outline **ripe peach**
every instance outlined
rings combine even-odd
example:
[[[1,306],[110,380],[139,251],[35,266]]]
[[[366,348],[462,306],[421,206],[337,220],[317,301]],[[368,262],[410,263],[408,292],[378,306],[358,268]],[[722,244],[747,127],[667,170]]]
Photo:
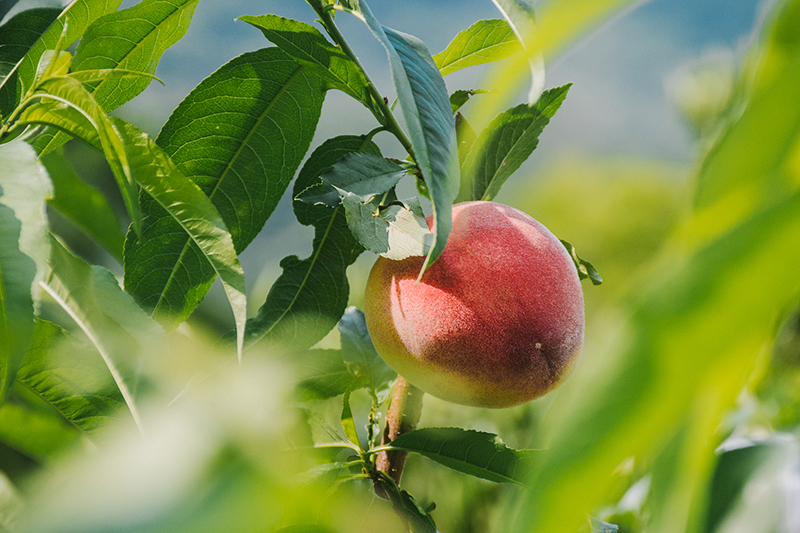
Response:
[[[545,227],[522,211],[494,202],[477,201],[453,205],[453,228],[444,252],[426,271],[419,284],[415,283],[424,258],[412,257],[398,262],[380,256],[372,268],[366,287],[364,307],[368,329],[377,351],[391,367],[413,384],[429,394],[455,403],[485,407],[509,407],[537,398],[557,387],[570,373],[582,348],[584,331],[584,312],[582,291],[576,267],[562,243]]]

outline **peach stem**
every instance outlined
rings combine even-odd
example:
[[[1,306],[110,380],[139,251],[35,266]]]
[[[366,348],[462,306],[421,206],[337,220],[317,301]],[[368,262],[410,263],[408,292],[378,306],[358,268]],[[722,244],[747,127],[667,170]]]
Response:
[[[404,378],[398,375],[394,389],[390,407],[386,416],[386,423],[382,438],[382,445],[388,444],[394,439],[401,434],[414,430],[420,418],[422,410],[422,401],[424,392],[411,384]],[[408,451],[385,451],[378,453],[376,460],[376,468],[388,475],[399,485]],[[375,484],[376,494],[383,498],[388,498],[380,484]]]

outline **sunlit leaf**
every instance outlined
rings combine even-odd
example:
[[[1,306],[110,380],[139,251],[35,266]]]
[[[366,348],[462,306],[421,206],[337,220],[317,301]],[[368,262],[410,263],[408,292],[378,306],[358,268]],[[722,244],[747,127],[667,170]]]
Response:
[[[369,97],[366,92],[367,82],[362,70],[340,49],[331,43],[314,27],[302,22],[273,15],[263,15],[261,16],[245,16],[238,18],[261,30],[265,36],[300,64],[312,69],[321,77],[325,79],[332,88],[340,90],[366,105]]]
[[[345,434],[350,442],[357,446],[360,446],[360,441],[354,419],[350,404],[350,391],[348,388],[343,395],[343,405],[341,417],[341,424]]]
[[[800,102],[796,95],[796,88],[800,82],[800,40],[795,31],[800,9],[796,4],[787,4],[775,14],[776,27],[768,38],[767,45],[756,67],[763,74],[756,78],[750,87],[751,95],[743,112],[734,125],[725,131],[711,149],[700,170],[695,199],[695,208],[710,214],[701,221],[708,226],[706,233],[712,236],[751,213],[774,195],[780,195],[797,188],[800,163],[797,140],[800,135]]]
[[[230,233],[235,250],[240,253],[258,233],[274,209],[304,156],[313,136],[324,96],[321,80],[275,47],[242,55],[225,65],[198,85],[178,107],[162,129],[157,142],[181,173],[195,183],[210,200]],[[125,285],[141,305],[166,319],[174,326],[185,320],[203,298],[217,273],[168,212],[150,197],[142,196],[142,207],[145,217],[142,240],[129,232],[125,250]]]
[[[158,64],[163,53],[183,36],[189,27],[198,0],[145,0],[125,10],[110,13],[93,22],[81,40],[71,65],[71,76],[91,85],[90,91],[105,113],[115,109],[143,91],[153,79]],[[34,144],[41,154],[45,154],[64,143],[69,137],[63,132],[47,131]],[[130,75],[137,72],[145,75]]]
[[[24,57],[39,38],[56,19],[62,11],[56,8],[36,8],[18,13],[0,27],[0,83],[4,82],[10,73],[15,69],[18,62]]]
[[[65,451],[80,441],[81,432],[37,395],[17,381],[0,409],[0,441],[25,456],[38,462],[52,461]]]
[[[32,259],[20,251],[19,241],[21,224],[14,215],[12,209],[3,204],[0,196],[0,404],[5,398],[15,378],[25,352],[32,339],[34,323],[34,315],[31,286],[36,273],[36,265]]]
[[[60,14],[29,48],[27,52],[16,63],[8,73],[6,78],[0,81],[0,115],[8,115],[32,88],[40,59],[46,50],[53,50],[61,37],[65,26],[67,30],[62,43],[63,47],[68,47],[82,36],[89,25],[100,16],[117,10],[122,0],[75,0],[60,12]],[[44,25],[44,20],[37,22],[25,20],[31,23],[29,28],[41,31]],[[48,21],[52,15],[48,12],[44,17]]]
[[[36,324],[33,343],[26,353],[17,378],[18,385],[36,394],[56,410],[61,416],[90,437],[95,437],[112,426],[126,420],[131,420],[125,406],[125,402],[112,376],[98,352],[55,324],[39,320]]]
[[[132,228],[138,235],[141,230],[141,211],[137,199],[137,189],[127,157],[121,134],[114,126],[92,96],[79,81],[68,76],[54,76],[37,85],[37,93],[42,101],[25,109],[18,120],[19,124],[42,124],[54,126],[82,139],[96,148],[101,148],[117,181],[125,205],[132,222]]]
[[[129,296],[121,290],[110,272],[101,267],[90,265],[67,250],[54,238],[51,243],[51,253],[50,262],[53,269],[51,278],[43,285],[48,293],[69,315],[88,338],[103,360],[136,423],[142,429],[134,394],[140,377],[138,373],[142,356],[140,343],[118,320],[135,320],[135,305],[127,304],[128,312],[125,317],[109,316],[105,310],[109,298],[130,300]],[[115,291],[108,290],[108,286],[116,286]]]
[[[39,162],[33,149],[19,139],[0,146],[0,202],[11,208],[15,216],[21,223],[19,249],[35,261],[37,268],[37,275],[34,279],[32,293],[35,298],[39,291],[37,282],[45,277],[48,268],[47,264],[49,244],[48,222],[45,211],[45,199],[51,194],[52,186],[45,170]]]
[[[469,100],[473,96],[477,94],[488,94],[488,91],[472,89],[474,90],[457,90],[450,95],[450,102],[453,113],[456,114]],[[458,130],[458,125],[455,126]]]
[[[349,2],[363,20],[387,51],[393,79],[414,152],[413,156],[426,184],[433,211],[433,242],[419,276],[424,272],[428,265],[437,259],[444,249],[452,224],[452,202],[457,193],[460,181],[454,119],[443,79],[424,44],[416,37],[396,31],[381,25],[375,18],[363,0]]]
[[[443,51],[432,57],[443,76],[467,67],[474,66],[505,59],[521,50],[520,42],[509,25],[505,20],[490,19],[477,21],[467,29],[459,32]]]
[[[53,185],[53,194],[47,201],[49,206],[53,207],[77,226],[96,242],[102,246],[116,259],[121,263],[124,236],[121,230],[119,221],[104,195],[98,190],[86,184],[76,175],[69,162],[57,153],[53,152],[42,158]]]
[[[414,256],[424,256],[428,254],[433,244],[434,236],[427,225],[418,201],[415,197],[404,204],[395,203],[385,207],[379,207],[370,201],[365,202],[355,194],[340,190],[350,230],[362,246],[368,250],[393,260],[400,260]]]
[[[492,200],[498,193],[505,182],[528,158],[538,145],[539,137],[566,97],[571,84],[545,91],[535,105],[521,104],[498,115],[475,140],[464,164],[461,187],[457,201],[482,200]]]
[[[709,467],[714,448],[712,435],[716,432],[723,413],[733,407],[761,349],[773,334],[774,315],[794,302],[800,286],[792,271],[800,256],[800,193],[795,193],[782,201],[770,205],[734,229],[662,273],[670,273],[657,281],[636,306],[622,346],[616,346],[619,356],[604,377],[597,372],[577,378],[580,395],[573,394],[574,403],[553,406],[549,415],[559,422],[541,468],[532,480],[532,491],[519,525],[521,531],[550,531],[553,527],[578,526],[584,514],[601,501],[610,480],[599,481],[593,472],[610,472],[626,457],[655,452],[679,427],[688,427],[679,443],[679,461],[691,461],[692,471],[683,471],[674,491],[668,493],[671,502],[682,509],[691,504],[690,496]],[[537,517],[535,526],[522,526],[533,513]],[[663,523],[673,523],[674,514],[661,516]],[[638,435],[635,439],[618,440],[619,434]],[[741,298],[745,287],[749,297]],[[591,433],[591,441],[581,437]]]
[[[85,33],[75,53],[72,65],[72,72],[100,69],[122,69],[154,74],[162,54],[182,37],[188,29],[195,8],[199,0],[144,0],[131,7],[103,16],[94,22]],[[127,77],[122,79],[108,79],[93,87],[92,94],[103,110],[109,112],[144,90],[151,80],[143,77]]]
[[[198,186],[184,176],[150,137],[134,126],[117,119],[116,124],[125,141],[125,149],[135,178],[142,186],[142,196],[146,197],[166,213],[175,228],[179,231],[178,235],[164,235],[165,239],[179,239],[189,251],[189,242],[199,256],[209,264],[215,275],[220,277],[233,313],[237,331],[237,352],[241,355],[246,317],[246,303],[244,274],[233,245],[232,238],[214,205]],[[131,264],[131,257],[126,247],[125,254],[126,273],[137,272],[142,283],[147,282],[147,269],[164,268],[164,258],[155,253],[155,257],[145,258],[139,255],[135,264]],[[126,289],[136,297],[141,294],[141,287],[130,285],[130,278],[126,278]],[[135,236],[129,235],[129,243],[134,242]],[[145,307],[159,310],[158,305]]]
[[[323,205],[310,205],[295,199],[293,206],[296,217],[301,224],[315,226],[312,254],[308,258],[301,260],[295,256],[286,257],[281,262],[283,272],[271,288],[265,302],[254,317],[247,324],[247,343],[262,339],[280,346],[296,348],[308,348],[323,338],[338,322],[347,307],[349,292],[346,270],[364,250],[349,232],[343,207],[330,208]],[[354,152],[365,152],[379,157],[380,153],[376,145],[366,138],[357,136],[340,136],[326,141],[309,156],[294,185],[294,195],[319,182],[322,174],[343,157]]]
[[[535,450],[515,450],[508,447],[494,434],[458,428],[423,428],[401,434],[388,444],[391,448],[421,454],[445,466],[470,475],[495,482],[524,484],[530,471]]]

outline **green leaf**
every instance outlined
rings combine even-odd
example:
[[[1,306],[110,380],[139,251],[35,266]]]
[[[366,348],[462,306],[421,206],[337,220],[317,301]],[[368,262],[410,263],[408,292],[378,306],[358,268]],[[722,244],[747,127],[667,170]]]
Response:
[[[602,284],[603,280],[599,273],[591,263],[579,257],[574,246],[565,240],[561,240],[561,242],[565,247],[569,253],[575,264],[579,277],[581,280],[589,278],[594,285],[598,285]]]
[[[487,126],[474,143],[464,164],[461,188],[457,201],[482,200],[493,200],[505,182],[531,154],[538,144],[539,137],[564,100],[571,84],[544,91],[535,105],[521,104],[500,114]]]
[[[55,209],[75,224],[92,239],[103,247],[116,259],[121,263],[124,237],[118,219],[105,196],[99,191],[80,180],[66,159],[56,152],[52,152],[41,158],[53,184],[53,194],[47,201],[48,205]]]
[[[97,148],[101,147],[116,179],[126,208],[131,218],[133,229],[138,235],[141,231],[142,215],[137,199],[137,189],[128,160],[121,135],[91,95],[79,81],[68,76],[54,76],[37,85],[37,95],[43,101],[25,108],[18,121],[19,124],[47,124],[64,130]]]
[[[17,63],[25,56],[40,37],[61,13],[60,9],[54,8],[36,8],[18,13],[0,27],[0,83],[4,83],[10,73],[14,70]]]
[[[375,349],[368,332],[363,312],[355,307],[349,307],[338,324],[341,340],[341,354],[346,368],[356,379],[365,381],[368,388],[377,395],[389,389],[389,384],[398,376],[381,358]]]
[[[536,30],[535,16],[531,0],[492,0],[507,20],[523,47]],[[528,58],[532,79],[531,87],[529,91],[528,102],[531,107],[538,100],[544,88],[545,78],[545,71],[543,55],[541,53],[535,54],[528,53]]]
[[[311,436],[315,447],[320,448],[349,448],[358,452],[361,448],[352,442],[346,437],[341,428],[332,425],[320,415],[313,411],[305,409],[301,409],[302,414],[303,413],[311,431]]]
[[[384,207],[379,207],[373,202],[365,202],[355,194],[344,191],[339,191],[342,196],[343,204],[346,212],[348,225],[352,234],[364,248],[393,260],[400,260],[414,256],[424,256],[430,252],[434,237],[427,225],[417,198],[410,199],[399,205],[397,203]]]
[[[424,428],[401,434],[388,445],[392,448],[420,454],[452,469],[480,478],[501,483],[526,483],[533,460],[535,450],[516,450],[508,447],[494,434],[458,428]]]
[[[338,89],[369,107],[369,97],[366,91],[367,81],[361,69],[340,49],[328,41],[315,27],[302,22],[269,14],[260,16],[243,16],[238,19],[248,23],[261,30],[266,37],[300,64],[307,67],[326,80],[330,88]]]
[[[71,67],[73,78],[77,75],[83,83],[92,83],[90,91],[104,112],[110,112],[142,92],[150,83],[163,53],[183,36],[189,27],[198,0],[144,0],[130,8],[104,15],[91,24],[78,45]],[[62,132],[47,131],[35,143],[40,154],[45,154],[64,143],[69,137]],[[131,76],[131,72],[146,75]]]
[[[142,340],[144,335],[131,334],[131,325],[141,321],[137,316],[142,313],[121,289],[112,274],[102,267],[90,265],[67,250],[56,240],[52,239],[50,260],[53,271],[50,279],[43,286],[50,296],[66,311],[92,343],[101,356],[137,425],[142,429],[134,394],[140,378],[138,371],[145,345]],[[114,312],[108,313],[108,309],[117,310],[121,307],[125,309],[125,313]]]
[[[468,120],[459,112],[455,114],[455,118],[459,161],[462,168],[463,168],[469,153],[477,137],[477,135]]]
[[[425,270],[443,252],[452,224],[452,202],[457,193],[460,182],[454,119],[445,84],[425,45],[415,37],[384,27],[375,19],[364,0],[354,0],[351,4],[365,21],[372,32],[385,48],[388,54],[393,80],[414,151],[414,158],[426,184],[433,211],[433,230],[434,236],[430,251],[419,274],[420,278]]]
[[[348,388],[343,395],[343,405],[341,417],[341,425],[348,440],[356,446],[360,447],[360,442],[350,404],[350,391]]]
[[[278,49],[272,48],[242,55],[225,65],[198,85],[176,109],[160,133],[157,142],[181,173],[195,183],[210,200],[230,233],[235,250],[240,253],[259,232],[277,204],[310,145],[320,112],[324,95],[321,81]],[[175,326],[187,318],[202,299],[216,276],[215,270],[170,214],[153,199],[143,195],[141,202],[145,219],[141,241],[129,232],[125,247],[125,285],[139,303]]]
[[[295,256],[286,257],[281,262],[283,272],[271,288],[265,302],[254,317],[249,320],[247,326],[247,343],[263,339],[271,344],[301,349],[308,348],[323,338],[338,322],[347,307],[349,291],[346,268],[354,262],[363,250],[349,231],[343,207],[330,208],[320,205],[310,205],[296,200],[292,206],[300,224],[315,226],[312,254],[308,258],[301,260]],[[319,176],[347,154],[361,151],[375,155],[381,154],[376,145],[365,137],[355,136],[341,136],[326,141],[311,154],[295,182],[294,195],[319,182]]]
[[[477,21],[468,28],[459,32],[443,51],[433,56],[434,61],[443,76],[464,68],[488,63],[504,59],[521,51],[520,42],[506,20],[491,19]]]
[[[17,61],[5,79],[0,82],[0,115],[8,115],[31,89],[34,83],[40,59],[46,50],[54,50],[61,37],[66,24],[67,30],[61,46],[67,47],[79,39],[93,21],[104,14],[116,11],[122,0],[75,0],[60,13],[57,18],[30,47],[23,57]],[[44,25],[44,20],[34,24],[32,20],[31,28],[41,30]],[[44,17],[48,19],[53,15],[48,13]]]
[[[162,54],[186,33],[199,0],[143,0],[132,7],[106,15],[93,22],[84,35],[75,53],[71,68],[73,72],[101,69],[122,69],[154,75]],[[144,90],[151,80],[140,77],[127,77],[122,79],[109,79],[101,82],[92,89],[93,96],[104,111],[108,112],[118,107]]]
[[[125,148],[135,177],[142,187],[142,194],[167,213],[179,233],[177,238],[192,244],[192,252],[197,254],[209,264],[215,275],[219,276],[233,312],[237,333],[237,352],[241,358],[246,318],[246,303],[244,274],[233,246],[232,238],[214,205],[197,185],[182,175],[170,159],[143,131],[117,118],[116,124],[125,141]],[[125,272],[161,267],[164,263],[164,257],[152,257],[145,262],[140,254],[136,263],[131,265],[131,257],[126,248],[125,257]],[[128,291],[136,297],[138,287]],[[129,234],[129,243],[135,238]]]
[[[35,261],[37,268],[37,274],[33,281],[32,293],[35,299],[39,291],[38,282],[43,279],[48,269],[47,261],[49,253],[49,232],[44,200],[51,194],[52,186],[43,167],[39,162],[33,149],[21,140],[16,140],[0,146],[0,202],[11,208],[15,216],[21,223],[19,249]]]
[[[31,285],[36,274],[36,265],[32,259],[20,251],[19,243],[21,223],[15,218],[13,210],[0,202],[0,405],[6,396],[15,378],[25,352],[31,341],[34,325],[34,312],[31,291]]]
[[[304,377],[295,387],[296,395],[300,401],[320,400],[335,397],[343,393],[348,389],[354,390],[358,388],[356,378],[349,370],[343,361],[341,352],[337,350],[325,350],[315,349],[310,351],[302,357],[302,361],[298,364],[302,368]]]
[[[364,200],[391,190],[408,172],[405,168],[378,155],[360,152],[354,152],[345,156],[334,164],[330,169],[321,175],[323,187],[315,185],[302,192],[296,198],[312,205],[319,204],[335,207],[342,203],[339,190],[343,190],[353,194]]]
[[[770,459],[778,447],[775,442],[766,441],[753,443],[740,447],[721,451],[709,485],[709,501],[705,523],[705,527],[702,531],[712,532],[717,531],[728,514],[734,509],[740,498],[743,491],[759,469],[763,469],[765,462]]]
[[[605,522],[594,517],[590,517],[591,533],[615,533],[619,531],[619,526]]]
[[[0,442],[38,462],[44,462],[55,459],[67,449],[79,442],[80,432],[43,400],[17,382],[13,387],[5,402],[0,407]]]
[[[477,94],[488,94],[489,91],[474,89],[472,90],[458,90],[451,94],[449,100],[450,98],[451,107],[454,114],[456,114],[469,100],[473,96]],[[458,126],[456,123],[456,128],[458,131]]]
[[[37,320],[32,344],[25,356],[17,378],[17,385],[34,393],[49,404],[66,420],[94,440],[106,429],[130,418],[126,413],[125,402],[109,370],[96,351],[60,327],[47,321]]]
[[[391,501],[396,514],[403,520],[407,530],[411,533],[437,533],[436,525],[433,519],[429,514],[428,510],[424,508],[412,497],[410,493],[383,479],[382,484],[386,493]]]

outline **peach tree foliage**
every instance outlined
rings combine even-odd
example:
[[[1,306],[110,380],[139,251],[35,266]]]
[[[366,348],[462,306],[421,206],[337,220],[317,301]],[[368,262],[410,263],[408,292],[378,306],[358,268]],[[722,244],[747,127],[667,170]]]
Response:
[[[481,20],[459,34],[445,50],[433,57],[419,39],[381,24],[363,1],[337,2],[309,0],[322,28],[273,15],[240,17],[273,44],[234,58],[196,86],[175,109],[155,139],[110,112],[142,92],[153,79],[160,57],[186,32],[198,0],[144,1],[119,11],[120,1],[82,0],[62,9],[40,8],[19,12],[2,26],[0,94],[2,172],[0,290],[3,300],[0,334],[0,417],[11,421],[16,407],[32,401],[52,407],[36,421],[0,428],[0,439],[18,445],[21,453],[40,460],[83,435],[89,437],[124,418],[132,419],[145,433],[138,411],[148,386],[142,363],[167,347],[167,336],[191,315],[218,276],[223,284],[237,327],[229,337],[232,356],[242,358],[254,344],[301,353],[318,360],[317,370],[297,384],[298,398],[345,398],[340,429],[309,415],[316,446],[350,448],[360,459],[347,465],[330,465],[343,480],[363,472],[384,492],[407,527],[414,531],[436,531],[431,514],[374,465],[376,453],[390,449],[419,453],[457,470],[492,481],[522,483],[532,453],[505,447],[495,435],[455,428],[424,428],[403,435],[396,443],[379,447],[378,409],[386,404],[394,376],[372,347],[361,311],[346,308],[349,291],[346,270],[365,249],[396,260],[414,255],[426,257],[421,273],[442,253],[450,229],[453,200],[490,199],[537,146],[538,138],[563,101],[570,86],[551,89],[501,114],[478,134],[459,110],[479,89],[448,95],[442,75],[466,67],[500,60],[521,51],[516,25],[532,25],[530,9],[501,9],[507,19]],[[309,258],[285,257],[281,273],[255,317],[247,317],[244,275],[237,257],[256,237],[295,177],[292,193],[297,222],[314,228],[313,250]],[[395,110],[371,81],[334,21],[336,10],[362,19],[387,54],[399,106]],[[74,175],[60,148],[69,139],[78,139],[105,155],[131,222],[125,236],[106,198]],[[330,138],[307,154],[329,90],[342,91],[376,118],[373,131]],[[44,215],[45,204],[71,221],[124,266],[123,288],[108,269],[81,260],[50,230]],[[367,441],[359,438],[349,405],[350,392],[364,387],[374,400]],[[432,208],[432,231],[426,226],[419,197],[398,199],[395,188],[402,179],[415,181]],[[393,136],[409,157],[403,160],[383,157],[373,138],[381,133]],[[342,338],[341,351],[310,350],[338,323]],[[573,253],[577,265],[598,280],[596,272]],[[57,419],[67,419],[71,429],[62,428]],[[48,312],[55,302],[61,313]],[[403,114],[403,129],[394,113]]]

